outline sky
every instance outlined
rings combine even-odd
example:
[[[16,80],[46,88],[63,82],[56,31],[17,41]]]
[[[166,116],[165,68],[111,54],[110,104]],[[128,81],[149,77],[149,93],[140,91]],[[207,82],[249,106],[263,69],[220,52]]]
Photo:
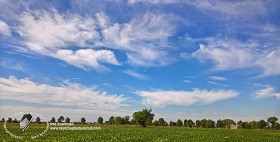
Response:
[[[97,121],[97,117],[102,116],[106,121],[111,116],[132,116],[133,112],[146,108],[152,109],[156,119],[162,117],[166,120],[191,119],[225,119],[242,120],[247,121],[265,119],[271,116],[280,117],[280,1],[276,0],[257,1],[253,0],[238,1],[202,0],[106,0],[102,1],[80,0],[39,1],[35,0],[20,1],[8,0],[0,0],[0,117],[7,117],[18,112],[37,112],[48,118],[61,116],[68,117],[73,121],[79,121],[82,116],[92,122]]]

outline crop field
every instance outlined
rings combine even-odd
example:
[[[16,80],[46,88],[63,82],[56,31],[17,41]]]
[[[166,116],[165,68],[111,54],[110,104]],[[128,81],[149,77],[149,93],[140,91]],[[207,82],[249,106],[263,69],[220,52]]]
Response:
[[[35,139],[31,139],[30,136],[41,132],[45,130],[42,125],[36,124],[36,126],[28,129],[22,136],[22,141],[59,141],[63,142],[74,141],[133,141],[131,142],[138,141],[165,142],[171,142],[175,141],[179,142],[194,141],[215,141],[219,142],[228,141],[232,141],[236,142],[239,141],[249,142],[247,141],[262,142],[280,142],[280,131],[268,130],[244,130],[240,129],[236,130],[222,129],[214,128],[210,129],[204,128],[197,128],[175,127],[152,127],[142,128],[138,126],[97,125],[89,124],[84,125],[82,124],[74,125],[81,127],[101,127],[101,130],[53,130],[49,129],[46,134]],[[0,132],[1,136],[0,141],[19,141],[6,133],[4,127],[1,127]],[[15,134],[20,133],[20,129],[18,128],[18,124],[8,124],[11,125],[8,130]]]

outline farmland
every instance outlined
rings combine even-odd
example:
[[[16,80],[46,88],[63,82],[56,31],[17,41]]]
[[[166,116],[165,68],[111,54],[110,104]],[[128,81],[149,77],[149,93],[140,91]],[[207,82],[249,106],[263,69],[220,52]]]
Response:
[[[271,141],[271,142],[280,140],[280,132],[275,130],[247,130],[243,129],[233,130],[227,129],[209,128],[197,128],[175,127],[155,127],[151,126],[146,128],[144,128],[137,126],[129,126],[125,125],[121,126],[117,125],[110,125],[78,124],[74,126],[85,127],[101,127],[101,130],[49,130],[46,134],[42,136],[32,140],[33,141],[147,141],[160,142],[171,141],[169,142],[178,141],[231,141],[242,141],[246,142],[249,141],[260,142],[264,141],[267,142]],[[38,133],[44,131],[44,124],[37,124],[34,126],[29,128],[23,135],[23,141],[27,141],[31,140],[30,135]],[[11,137],[10,135],[6,133],[3,127],[1,127],[0,132],[1,136],[0,141],[15,141],[16,139]],[[20,131],[17,124],[10,124],[9,129],[11,132],[16,133]]]

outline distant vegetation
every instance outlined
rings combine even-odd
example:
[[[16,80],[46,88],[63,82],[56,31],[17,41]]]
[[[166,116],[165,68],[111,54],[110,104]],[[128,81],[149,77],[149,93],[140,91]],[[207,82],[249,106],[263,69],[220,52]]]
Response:
[[[142,110],[134,113],[132,119],[128,116],[123,117],[119,116],[111,116],[108,121],[104,121],[103,117],[101,117],[101,116],[97,118],[97,123],[101,124],[118,125],[139,125],[143,127],[150,126],[167,126],[178,127],[201,128],[232,128],[233,125],[235,127],[233,128],[244,129],[267,129],[280,130],[280,124],[276,121],[278,121],[278,117],[270,117],[266,120],[268,121],[263,120],[246,122],[241,120],[236,123],[235,121],[230,119],[226,119],[214,121],[210,119],[206,119],[198,120],[194,121],[190,119],[184,119],[183,121],[179,119],[175,122],[171,121],[169,123],[164,120],[164,118],[159,118],[158,120],[154,120],[154,114],[153,114],[151,109],[144,109]],[[57,119],[57,122],[64,123],[62,122],[70,123],[70,118],[68,117],[67,116],[65,120],[63,116],[61,116]],[[7,123],[18,123],[19,121],[15,119],[13,121],[12,118],[8,118]],[[85,117],[82,117],[80,122],[74,122],[77,123],[86,124],[86,120]],[[36,123],[41,123],[41,121],[39,117],[38,116],[35,120]],[[56,122],[55,118],[53,116],[49,122],[53,123]],[[30,117],[27,113],[22,117],[21,121],[25,118]],[[2,118],[2,122],[6,121],[4,120],[6,119]]]

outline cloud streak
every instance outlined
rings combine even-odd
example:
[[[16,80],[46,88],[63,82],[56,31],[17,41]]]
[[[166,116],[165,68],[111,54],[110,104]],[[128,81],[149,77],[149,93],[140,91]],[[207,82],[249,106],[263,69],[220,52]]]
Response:
[[[254,95],[255,98],[258,99],[266,98],[271,97],[275,97],[279,99],[280,99],[280,92],[276,92],[275,88],[273,86],[269,85],[261,85],[262,89],[257,90]]]
[[[213,75],[208,77],[211,78],[209,79],[216,81],[223,81],[227,80],[227,78],[219,76],[215,76]]]
[[[2,34],[4,36],[10,36],[11,34],[10,27],[6,24],[7,23],[1,20],[0,21],[0,34]]]
[[[280,50],[277,48],[272,48],[261,51],[258,43],[245,42],[241,42],[236,40],[229,39],[213,38],[208,38],[204,40],[207,42],[207,45],[201,44],[200,45],[198,50],[192,53],[192,57],[196,58],[203,62],[211,61],[214,65],[214,70],[227,70],[242,69],[254,67],[257,67],[261,69],[259,76],[260,77],[280,75],[280,62],[278,62],[280,59]]]
[[[143,74],[141,74],[137,72],[131,70],[127,70],[125,71],[124,72],[124,73],[129,75],[137,79],[146,80],[150,79],[149,78],[149,77]]]
[[[114,95],[99,91],[92,87],[88,88],[77,83],[73,83],[65,81],[60,85],[56,86],[48,84],[40,84],[32,81],[27,78],[21,79],[12,76],[8,78],[0,77],[0,95],[1,99],[13,100],[34,103],[53,105],[73,106],[80,108],[92,109],[101,110],[115,110],[123,106],[128,106],[124,102],[128,99],[121,95]]]
[[[162,106],[171,105],[188,106],[196,104],[209,104],[228,99],[233,98],[239,95],[237,92],[230,90],[203,90],[195,89],[191,91],[166,91],[162,90],[152,91],[140,91],[136,93],[143,98],[142,102],[146,105],[154,106],[158,107]]]

